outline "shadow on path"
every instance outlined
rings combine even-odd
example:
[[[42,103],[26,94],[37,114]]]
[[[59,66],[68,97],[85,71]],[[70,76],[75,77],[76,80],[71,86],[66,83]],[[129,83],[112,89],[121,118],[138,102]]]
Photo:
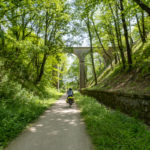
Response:
[[[54,106],[53,106],[42,115],[36,123],[32,124],[32,126],[26,130],[12,142],[10,144],[5,150],[92,150],[92,144],[85,130],[85,126],[80,116],[80,112],[77,108],[75,104],[70,108],[69,109],[69,105],[65,103],[66,96],[64,96],[56,102]]]

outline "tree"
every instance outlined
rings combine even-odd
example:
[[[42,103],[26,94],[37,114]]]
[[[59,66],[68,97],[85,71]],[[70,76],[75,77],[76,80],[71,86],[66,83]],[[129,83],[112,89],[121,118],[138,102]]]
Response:
[[[64,44],[62,38],[63,35],[66,34],[66,24],[68,24],[69,18],[69,8],[68,4],[64,1],[60,0],[53,0],[51,3],[49,0],[45,0],[41,2],[40,0],[35,1],[29,0],[31,1],[23,1],[25,0],[19,1],[20,0],[15,1],[9,0],[8,2],[4,1],[0,2],[3,9],[0,9],[1,14],[0,18],[1,28],[1,32],[3,36],[1,36],[0,43],[3,47],[1,57],[5,58],[4,65],[6,69],[10,70],[12,77],[18,80],[23,83],[27,80],[34,83],[40,83],[47,67],[46,61],[49,61],[49,57],[51,56],[57,59],[58,54],[62,51],[62,47],[64,47]]]
[[[145,27],[144,14],[142,10],[141,16],[142,14],[141,22],[142,26],[142,30],[141,28],[138,14],[136,14],[136,18],[139,31],[140,36],[143,43],[147,42],[146,41],[146,36]]]
[[[126,67],[125,62],[126,62],[123,49],[122,38],[120,27],[120,21],[118,13],[118,9],[116,5],[115,7],[115,11],[113,9],[110,3],[109,6],[109,7],[111,11],[113,20],[114,22],[116,37],[118,46],[120,53],[121,58],[124,70]],[[114,11],[115,12],[117,13],[115,15]]]
[[[93,73],[95,81],[95,85],[97,85],[97,78],[96,74],[94,61],[93,54],[93,48],[92,35],[91,33],[90,20],[88,15],[87,17],[86,20],[87,18],[86,23],[89,35],[90,45],[90,52],[92,64],[93,69]]]
[[[132,62],[132,56],[131,47],[130,46],[128,36],[129,38],[128,33],[127,24],[126,23],[124,11],[123,0],[120,0],[120,4],[121,14],[123,26],[125,39],[127,48],[127,54],[128,60],[129,68],[131,68]]]
[[[149,15],[150,17],[150,7],[149,7],[145,4],[141,1],[143,0],[132,0],[139,5],[142,9],[146,11]]]
[[[93,14],[91,18],[93,25],[93,27],[95,31],[97,37],[101,46],[104,53],[108,58],[112,68],[113,68],[112,62],[112,58],[111,57],[107,52],[102,42],[102,39],[100,37],[94,22],[93,16]]]

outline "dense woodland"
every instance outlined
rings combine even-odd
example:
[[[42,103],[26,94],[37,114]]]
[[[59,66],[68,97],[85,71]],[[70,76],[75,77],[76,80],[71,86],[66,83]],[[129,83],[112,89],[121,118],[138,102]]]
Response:
[[[118,0],[114,1],[108,0],[104,1],[92,0],[85,1],[80,0],[72,1],[60,1],[62,0],[52,1],[47,0],[41,1],[24,1],[12,1],[14,0],[7,1],[3,0],[0,4],[1,8],[0,9],[0,45],[1,50],[0,54],[1,60],[1,73],[0,77],[2,81],[6,75],[9,79],[16,80],[22,84],[27,81],[36,85],[42,81],[56,87],[58,78],[57,72],[61,73],[61,79],[66,66],[66,58],[63,53],[68,46],[73,46],[76,42],[79,46],[81,41],[83,41],[84,37],[88,38],[88,43],[91,48],[91,52],[90,54],[92,67],[93,77],[95,80],[95,84],[97,84],[97,71],[95,66],[99,64],[98,68],[106,67],[110,64],[113,70],[114,62],[122,65],[123,69],[130,68],[135,64],[135,58],[133,58],[133,45],[140,39],[143,43],[143,44],[147,42],[147,38],[150,30],[149,9],[149,0],[141,2],[134,0]],[[94,52],[98,52],[97,57],[92,56]],[[100,47],[95,51],[93,47]],[[99,62],[94,62],[94,60]]]
[[[1,79],[9,72],[11,79],[18,80],[22,85],[26,81],[31,82],[36,85],[40,82],[42,78],[47,81],[52,82],[51,84],[55,84],[55,71],[57,68],[57,64],[61,63],[62,64],[65,62],[62,55],[60,55],[64,46],[64,42],[62,41],[62,37],[67,31],[67,26],[70,16],[68,15],[69,11],[68,10],[69,8],[65,1],[58,1],[54,2],[46,1],[18,1],[1,1],[1,8],[0,12],[1,16],[1,59]],[[59,66],[63,71],[63,65]]]
[[[150,0],[1,0],[0,3],[0,115],[0,119],[5,118],[0,123],[0,146],[4,146],[18,133],[22,130],[27,123],[34,119],[50,104],[39,100],[53,97],[56,92],[53,88],[59,88],[63,90],[71,86],[75,89],[79,88],[79,64],[78,59],[71,54],[73,50],[69,47],[78,46],[83,46],[82,43],[87,43],[86,47],[90,47],[90,53],[85,57],[86,71],[86,76],[87,86],[96,85],[99,83],[99,77],[108,69],[114,71],[119,68],[120,71],[125,72],[130,72],[134,70],[142,75],[142,78],[149,76],[150,70]],[[17,118],[21,119],[24,118],[24,126],[18,122],[17,126],[11,125],[16,122]],[[73,61],[73,62],[70,66],[68,57],[72,56]],[[17,131],[14,134],[15,129],[16,127]],[[5,128],[7,126],[10,128]]]
[[[141,70],[139,71],[143,76],[147,76],[149,73],[149,66],[150,68],[149,59],[149,49],[150,45],[149,43],[149,39],[150,25],[149,27],[150,20],[148,11],[144,10],[143,6],[147,7],[147,10],[149,10],[150,2],[146,1],[141,2],[128,0],[129,1],[123,0],[119,0],[113,1],[109,0],[101,1],[84,1],[78,0],[74,2],[75,15],[74,16],[73,25],[78,27],[78,34],[82,34],[84,36],[80,39],[88,38],[88,44],[91,48],[90,54],[85,59],[87,69],[86,70],[87,79],[88,85],[98,84],[99,77],[106,69],[111,67],[112,71],[117,69],[124,72],[129,72],[133,70]],[[78,67],[75,61],[70,70],[70,77],[76,75],[76,73],[73,74],[74,70],[78,70]]]

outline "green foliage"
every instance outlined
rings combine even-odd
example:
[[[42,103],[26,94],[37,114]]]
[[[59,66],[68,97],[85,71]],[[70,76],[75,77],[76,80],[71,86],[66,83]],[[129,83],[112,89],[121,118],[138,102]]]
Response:
[[[58,0],[51,0],[53,1],[45,0],[35,0],[37,1],[29,0],[7,0],[9,1],[3,0],[0,3],[0,148],[7,145],[10,140],[11,140],[21,132],[25,128],[27,124],[35,119],[51,104],[60,96],[58,92],[53,89],[55,84],[57,83],[58,79],[54,80],[57,76],[57,72],[61,72],[61,76],[64,72],[65,68],[65,58],[63,54],[60,53],[63,51],[64,43],[62,37],[66,32],[67,27],[66,26],[68,22],[70,17],[69,13],[69,7],[66,1]],[[60,67],[57,71],[53,68],[57,68],[58,63]]]
[[[150,41],[150,37],[149,34],[147,39],[149,40],[145,43],[143,45],[141,42],[137,43],[138,46],[136,48],[136,44],[135,47],[133,48],[135,48],[135,52],[133,56],[134,56],[134,63],[133,68],[136,69],[134,68],[138,69],[137,68],[139,69],[142,76],[144,76],[148,74],[149,74],[150,68],[150,44],[149,39]]]
[[[146,150],[150,149],[149,140],[150,142],[150,132],[144,124],[137,120],[133,118],[127,116],[119,112],[111,110],[107,108],[99,103],[93,98],[85,96],[79,95],[81,94],[76,94],[75,99],[81,110],[81,113],[83,117],[87,127],[88,133],[89,133],[91,137],[96,150]]]
[[[25,84],[26,80],[33,84],[39,84],[40,81],[48,79],[53,76],[53,68],[58,64],[63,64],[64,62],[63,60],[57,61],[61,54],[63,50],[64,45],[64,41],[62,38],[66,33],[67,28],[66,26],[70,19],[69,10],[69,6],[66,1],[58,0],[54,0],[50,2],[49,0],[39,1],[41,0],[33,1],[34,0],[26,1],[27,0],[19,1],[8,1],[1,1],[0,4],[1,7],[0,12],[0,45],[0,59],[3,59],[3,70],[6,70],[9,75],[11,79],[16,80],[22,84]],[[52,85],[50,81],[48,83]],[[63,70],[60,71],[63,72]]]
[[[72,87],[74,87],[74,89],[78,89],[79,87],[79,61],[77,57],[71,56],[69,60],[68,58],[69,61],[70,59],[73,60],[72,64],[70,65],[68,70],[66,72],[63,78],[64,80],[64,82],[65,86],[64,84],[65,88],[69,89],[67,88]]]
[[[45,90],[41,87],[36,88],[36,87],[32,85],[27,85],[35,88],[31,90],[28,88],[23,88],[21,84],[18,83],[13,81],[9,81],[5,82],[3,80],[0,85],[0,98],[1,96],[0,103],[0,147],[4,147],[26,127],[26,125],[34,120],[46,109],[52,104],[56,101],[61,94],[56,91],[55,89],[51,88],[45,89]]]

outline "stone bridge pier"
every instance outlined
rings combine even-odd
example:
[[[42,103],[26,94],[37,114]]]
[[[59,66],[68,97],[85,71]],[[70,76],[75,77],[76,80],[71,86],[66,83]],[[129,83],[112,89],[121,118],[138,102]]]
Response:
[[[79,60],[80,70],[80,91],[81,89],[86,87],[86,82],[85,78],[86,80],[85,66],[85,57],[90,51],[90,47],[73,47],[73,53],[77,56]]]

